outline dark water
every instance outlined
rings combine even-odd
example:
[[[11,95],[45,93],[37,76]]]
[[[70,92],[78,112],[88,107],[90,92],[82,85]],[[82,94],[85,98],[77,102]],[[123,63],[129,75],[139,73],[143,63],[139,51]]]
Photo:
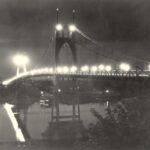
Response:
[[[41,134],[45,131],[48,126],[48,124],[51,120],[51,109],[49,108],[41,108],[39,103],[35,103],[35,104],[31,106],[28,110],[27,117],[27,123],[26,125],[28,130],[30,134],[32,139],[42,139],[42,135]],[[6,112],[2,106],[0,106],[0,128],[0,142],[3,141],[14,141],[16,140],[15,135],[15,133],[13,129],[10,121],[6,113]],[[89,104],[84,104],[80,105],[80,109],[81,119],[82,120],[85,127],[87,127],[89,123],[94,122],[92,123],[96,122],[96,118],[94,117],[90,111],[90,110],[94,108],[95,109],[103,115],[105,114],[103,110],[107,107],[105,105],[101,105],[96,103],[95,104],[91,103]],[[70,105],[61,104],[60,107],[60,111],[61,115],[68,115],[72,113],[72,106]]]

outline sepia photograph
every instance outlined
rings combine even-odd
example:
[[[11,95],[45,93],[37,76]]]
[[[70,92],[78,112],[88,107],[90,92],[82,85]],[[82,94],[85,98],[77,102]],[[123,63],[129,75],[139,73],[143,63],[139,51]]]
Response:
[[[150,0],[0,0],[0,150],[150,150]]]

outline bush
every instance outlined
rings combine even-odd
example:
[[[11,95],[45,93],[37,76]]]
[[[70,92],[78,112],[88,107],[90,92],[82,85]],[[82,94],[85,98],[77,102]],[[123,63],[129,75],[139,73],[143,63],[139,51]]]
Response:
[[[93,113],[93,114],[98,120],[96,124],[90,124],[88,129],[89,133],[89,142],[94,143],[98,146],[109,147],[114,148],[121,147],[125,148],[126,147],[134,147],[143,145],[144,147],[148,147],[150,136],[150,103],[147,98],[141,97],[143,98],[126,99],[118,103],[114,106],[106,109],[106,115],[107,116],[103,117],[97,112],[94,109],[90,111]]]

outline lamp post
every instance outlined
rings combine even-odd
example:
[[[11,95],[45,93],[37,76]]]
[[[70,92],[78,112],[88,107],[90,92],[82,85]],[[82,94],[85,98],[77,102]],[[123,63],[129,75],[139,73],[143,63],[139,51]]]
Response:
[[[14,56],[13,59],[14,64],[17,66],[17,73],[16,71],[17,76],[18,76],[20,72],[20,68],[22,68],[25,73],[27,71],[26,66],[29,62],[29,58],[26,56],[24,55],[18,54]]]

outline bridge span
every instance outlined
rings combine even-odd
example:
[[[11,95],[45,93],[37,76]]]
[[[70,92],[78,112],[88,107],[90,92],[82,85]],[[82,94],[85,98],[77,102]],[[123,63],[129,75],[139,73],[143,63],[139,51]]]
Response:
[[[140,71],[142,70],[136,70],[124,71],[116,70],[106,71],[102,71],[80,70],[75,70],[73,71],[68,68],[65,69],[67,70],[56,70],[56,71],[52,68],[42,68],[38,69],[33,69],[33,70],[21,73],[20,74],[8,79],[3,81],[2,84],[4,85],[8,85],[15,81],[23,78],[23,79],[32,77],[43,76],[53,77],[55,76],[64,78],[65,77],[70,78],[68,77],[75,78],[82,78],[86,79],[93,78],[114,78],[114,77],[119,79],[122,78],[142,78],[149,78],[150,76],[150,71],[148,70]]]

